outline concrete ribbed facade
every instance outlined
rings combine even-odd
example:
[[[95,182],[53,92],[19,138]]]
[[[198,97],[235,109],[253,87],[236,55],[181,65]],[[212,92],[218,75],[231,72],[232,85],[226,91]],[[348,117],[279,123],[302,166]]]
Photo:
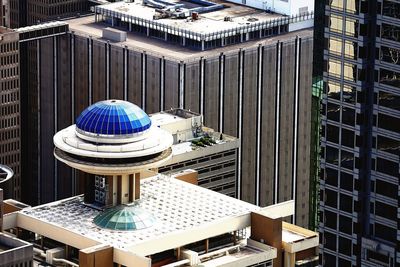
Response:
[[[241,147],[238,153],[238,191],[242,199],[262,206],[296,198],[296,225],[308,226],[309,178],[310,172],[311,91],[312,71],[312,30],[305,30],[289,35],[276,36],[258,44],[252,43],[202,53],[194,51],[192,55],[184,58],[175,58],[156,51],[147,51],[74,33],[37,40],[28,44],[31,48],[30,58],[36,59],[37,75],[28,86],[35,85],[37,87],[25,91],[24,98],[39,111],[35,113],[27,111],[23,114],[39,137],[37,142],[25,142],[29,147],[28,159],[39,158],[26,172],[33,173],[26,182],[29,201],[42,203],[71,195],[74,191],[74,174],[68,167],[54,161],[52,137],[56,131],[70,125],[83,109],[99,100],[114,98],[128,100],[140,106],[149,114],[174,107],[180,107],[204,114],[205,125],[241,139]],[[23,138],[30,138],[28,128]],[[29,75],[26,68],[22,75]]]

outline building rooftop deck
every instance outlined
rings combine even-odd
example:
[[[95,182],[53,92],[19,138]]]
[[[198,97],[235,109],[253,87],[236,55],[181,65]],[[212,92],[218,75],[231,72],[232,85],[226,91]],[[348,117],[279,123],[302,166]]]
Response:
[[[78,247],[92,244],[107,244],[119,249],[131,251],[144,256],[153,254],[170,248],[171,242],[161,242],[156,246],[153,241],[170,237],[176,234],[185,234],[194,240],[174,239],[174,242],[190,243],[195,241],[202,240],[209,235],[213,236],[229,232],[229,223],[240,217],[260,208],[251,204],[193,185],[160,174],[141,181],[141,198],[138,204],[141,208],[151,213],[158,219],[154,226],[145,229],[133,231],[113,231],[99,228],[91,221],[101,211],[83,204],[83,198],[80,196],[35,207],[22,210],[18,216],[22,217],[21,223],[27,218],[27,229],[38,227],[34,231],[48,236],[50,231],[46,226],[58,228],[58,238],[66,238],[66,244],[73,242],[73,236],[78,237],[78,244],[70,244]],[[207,226],[212,226],[213,231],[207,232]],[[240,228],[240,224],[235,226]],[[228,222],[227,226],[224,222]]]
[[[212,1],[218,4],[222,4],[224,8],[209,12],[199,14],[199,20],[183,19],[179,19],[170,17],[159,19],[153,19],[153,16],[158,14],[155,7],[143,4],[143,0],[137,0],[132,3],[127,3],[123,1],[99,6],[97,9],[118,13],[121,15],[129,16],[133,16],[138,19],[142,19],[148,21],[157,21],[159,24],[189,31],[201,34],[209,34],[225,30],[233,30],[236,28],[249,25],[269,22],[275,19],[284,17],[283,15],[274,13],[266,13],[265,11],[249,7],[223,1]],[[200,6],[190,1],[177,0],[173,0],[168,2],[170,2],[183,5],[183,8],[195,8]],[[225,21],[225,18],[230,18],[230,20]]]
[[[133,32],[127,32],[127,37],[126,41],[115,43],[116,45],[125,46],[132,50],[140,52],[145,52],[148,54],[166,58],[167,59],[177,61],[196,61],[203,57],[213,56],[222,53],[234,52],[236,53],[239,49],[246,48],[256,47],[261,44],[262,45],[274,44],[277,40],[283,41],[292,39],[298,36],[302,38],[313,37],[313,32],[312,28],[303,30],[287,33],[262,39],[254,40],[204,51],[195,50],[159,39],[152,38]],[[102,31],[111,25],[103,22],[95,22],[95,15],[66,20],[68,21],[70,31],[74,32],[78,35],[103,40],[105,43],[107,40],[102,38]],[[124,27],[119,29],[125,31]]]

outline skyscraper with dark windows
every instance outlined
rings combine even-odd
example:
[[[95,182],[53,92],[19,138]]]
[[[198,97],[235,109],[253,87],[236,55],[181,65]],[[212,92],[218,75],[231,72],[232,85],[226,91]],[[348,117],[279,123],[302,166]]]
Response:
[[[322,151],[320,193],[320,264],[324,266],[400,266],[399,197],[400,101],[400,1],[376,0],[361,1],[353,0],[332,0],[326,2],[325,13],[324,89],[322,107]]]

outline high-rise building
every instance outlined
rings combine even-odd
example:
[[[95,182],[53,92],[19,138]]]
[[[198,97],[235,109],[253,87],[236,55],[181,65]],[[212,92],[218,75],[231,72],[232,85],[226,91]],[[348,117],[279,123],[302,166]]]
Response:
[[[9,166],[14,172],[14,191],[12,195],[17,198],[20,198],[21,189],[20,176],[21,172],[20,163],[20,144],[21,140],[20,131],[20,97],[19,74],[19,34],[13,31],[3,27],[0,27],[0,163]]]
[[[89,11],[90,1],[86,0],[52,0],[48,1],[40,0],[5,0],[9,1],[10,11],[10,27],[16,28],[39,24],[45,22],[57,19],[62,17],[69,16],[73,16],[80,15]]]
[[[27,33],[33,28],[19,29],[25,36],[21,42],[27,63],[21,69],[21,81],[24,87],[22,115],[25,119],[22,140],[24,150],[23,171],[27,176],[25,200],[30,203],[43,203],[71,195],[75,186],[70,178],[75,172],[51,159],[53,146],[49,137],[61,128],[74,122],[76,116],[88,105],[103,99],[123,99],[139,105],[149,114],[171,108],[189,109],[204,115],[204,125],[224,133],[240,138],[241,145],[237,153],[237,194],[241,199],[263,206],[295,198],[295,223],[307,227],[309,220],[310,156],[312,60],[313,43],[311,25],[312,13],[302,13],[293,17],[226,2],[223,6],[204,2],[202,8],[189,2],[186,12],[172,11],[157,13],[155,17],[151,15],[158,10],[151,1],[143,4],[122,2],[97,6],[95,15],[77,18],[64,21],[68,28],[63,34],[50,31],[49,37]],[[186,16],[190,13],[194,15],[183,19],[170,18],[176,16]],[[203,14],[204,5],[214,9]],[[35,29],[48,29],[52,27],[47,24]]]
[[[400,266],[399,205],[400,194],[399,183],[400,113],[400,22],[400,2],[388,0],[380,1],[339,1],[333,0],[326,5],[325,44],[326,48],[324,54],[325,64],[324,79],[325,83],[322,110],[323,115],[321,179],[320,224],[321,241],[320,248],[320,262],[324,266]]]
[[[0,26],[7,27],[11,26],[10,25],[10,15],[9,0],[0,0]]]

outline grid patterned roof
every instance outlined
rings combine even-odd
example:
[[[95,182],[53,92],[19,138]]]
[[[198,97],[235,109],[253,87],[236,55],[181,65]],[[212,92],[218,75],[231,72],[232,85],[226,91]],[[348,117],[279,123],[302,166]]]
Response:
[[[76,122],[77,130],[85,133],[104,135],[125,135],[138,134],[145,131],[151,127],[151,121],[147,114],[140,108],[132,103],[120,100],[106,100],[95,103],[84,110],[77,119]]]
[[[108,209],[96,216],[93,221],[97,226],[108,229],[121,231],[134,230],[144,229],[153,225],[156,221],[155,217],[150,213],[138,207],[134,206],[125,206],[124,205],[113,207]]]

